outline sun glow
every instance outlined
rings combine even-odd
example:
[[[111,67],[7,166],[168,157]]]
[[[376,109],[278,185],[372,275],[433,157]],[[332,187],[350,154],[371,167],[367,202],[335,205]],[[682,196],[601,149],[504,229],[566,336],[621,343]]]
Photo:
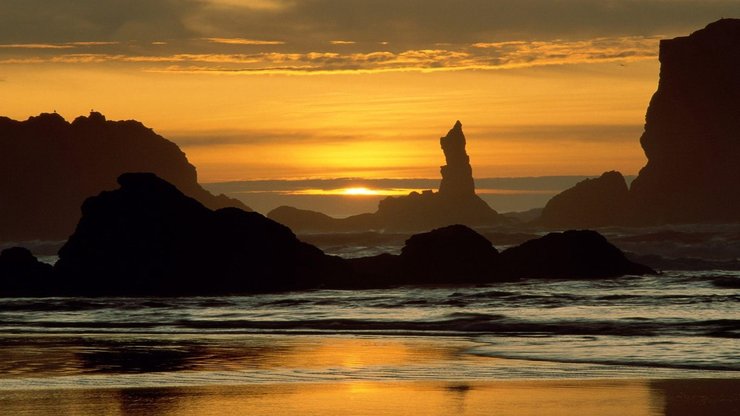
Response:
[[[379,191],[370,189],[365,187],[353,187],[351,188],[345,188],[342,192],[343,195],[349,195],[370,196],[379,195],[380,193]]]

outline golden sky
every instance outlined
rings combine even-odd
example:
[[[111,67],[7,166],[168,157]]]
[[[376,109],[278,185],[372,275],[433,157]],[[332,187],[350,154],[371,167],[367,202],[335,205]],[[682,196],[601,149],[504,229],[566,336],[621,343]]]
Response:
[[[658,39],[688,34],[719,18],[740,14],[740,2],[717,0],[615,0],[609,1],[481,0],[457,1],[429,0],[148,0],[144,1],[30,0],[0,3],[0,114],[19,119],[55,110],[70,120],[95,108],[111,119],[138,119],[181,146],[198,169],[201,182],[263,178],[402,177],[437,177],[443,159],[437,140],[459,119],[463,124],[476,177],[594,174],[613,169],[634,175],[645,162],[639,143],[645,110],[658,81]]]

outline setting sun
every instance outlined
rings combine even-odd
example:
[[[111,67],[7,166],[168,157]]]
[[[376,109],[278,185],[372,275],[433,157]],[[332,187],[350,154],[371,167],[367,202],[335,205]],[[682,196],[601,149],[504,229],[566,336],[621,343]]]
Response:
[[[343,190],[342,194],[347,195],[360,196],[364,196],[371,195],[371,196],[380,194],[379,193],[379,192],[375,190],[369,189],[365,187],[354,187],[350,188],[347,188]]]

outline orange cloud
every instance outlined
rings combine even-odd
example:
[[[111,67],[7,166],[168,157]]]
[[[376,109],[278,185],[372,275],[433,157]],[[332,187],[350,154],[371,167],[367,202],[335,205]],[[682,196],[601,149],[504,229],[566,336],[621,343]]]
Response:
[[[235,45],[282,45],[286,43],[282,41],[270,40],[243,39],[245,38],[223,38],[214,37],[210,38],[206,38],[209,42],[222,44]]]
[[[520,41],[477,43],[471,45],[446,48],[408,50],[399,52],[383,51],[361,52],[304,52],[300,53],[266,52],[243,54],[190,53],[138,55],[120,54],[66,54],[46,56],[14,57],[0,60],[3,64],[74,63],[130,63],[149,64],[144,70],[150,72],[200,73],[221,74],[308,74],[345,73],[374,73],[415,71],[422,72],[511,69],[553,65],[570,65],[611,62],[625,63],[656,58],[659,40],[658,36],[644,37],[630,37],[598,38],[575,41]],[[265,41],[231,38],[207,38],[212,42],[243,45],[264,45],[283,44],[279,41]],[[43,45],[49,48],[68,48],[72,45]],[[85,45],[102,43],[84,42]]]

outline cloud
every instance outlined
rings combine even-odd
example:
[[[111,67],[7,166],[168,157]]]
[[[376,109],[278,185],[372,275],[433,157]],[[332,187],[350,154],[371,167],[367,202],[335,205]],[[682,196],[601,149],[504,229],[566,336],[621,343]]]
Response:
[[[91,64],[113,63],[139,64],[142,70],[158,72],[225,74],[304,74],[424,71],[490,70],[539,66],[613,62],[623,63],[656,58],[658,38],[691,32],[720,17],[740,15],[740,3],[736,0],[561,0],[468,0],[464,2],[446,0],[140,0],[101,2],[95,0],[28,0],[0,3],[0,64],[84,63]],[[247,46],[259,46],[258,53],[245,53]]]
[[[487,126],[476,128],[465,128],[468,133],[474,135],[479,140],[505,141],[512,142],[537,140],[549,142],[568,143],[579,142],[590,143],[595,141],[608,142],[634,141],[642,132],[643,124],[597,124],[593,125],[573,124],[563,125],[535,125]],[[187,148],[221,146],[255,146],[278,143],[286,145],[313,144],[338,144],[372,140],[367,135],[329,133],[325,131],[303,130],[286,130],[278,131],[272,130],[246,129],[228,131],[218,130],[195,133],[174,131],[162,133],[181,146]],[[404,139],[411,141],[415,140],[428,141],[429,137],[410,136]]]
[[[612,62],[631,62],[657,58],[659,37],[631,37],[602,38],[574,41],[516,41],[479,43],[447,49],[423,49],[394,52],[384,50],[365,52],[318,52],[296,53],[275,52],[243,53],[195,53],[132,55],[125,54],[67,53],[56,55],[0,58],[0,63],[9,64],[57,63],[78,64],[124,63],[133,64],[147,64],[146,71],[159,72],[229,74],[278,74],[357,73],[403,71],[420,71],[493,70],[555,65],[567,65]]]
[[[281,45],[286,43],[282,41],[266,40],[261,40],[238,38],[206,38],[209,42],[231,45]]]
[[[613,0],[605,1],[583,0],[467,0],[463,2],[450,0],[138,0],[101,2],[97,0],[26,0],[0,2],[0,44],[73,42],[82,40],[147,42],[167,40],[173,42],[196,38],[278,39],[292,45],[299,45],[303,53],[334,40],[350,39],[359,45],[386,41],[402,50],[427,48],[437,43],[463,44],[542,39],[546,40],[686,33],[721,17],[740,16],[740,3],[736,0]]]
[[[74,45],[66,44],[55,44],[33,43],[20,43],[16,44],[0,44],[0,48],[7,49],[69,49],[74,47]]]

